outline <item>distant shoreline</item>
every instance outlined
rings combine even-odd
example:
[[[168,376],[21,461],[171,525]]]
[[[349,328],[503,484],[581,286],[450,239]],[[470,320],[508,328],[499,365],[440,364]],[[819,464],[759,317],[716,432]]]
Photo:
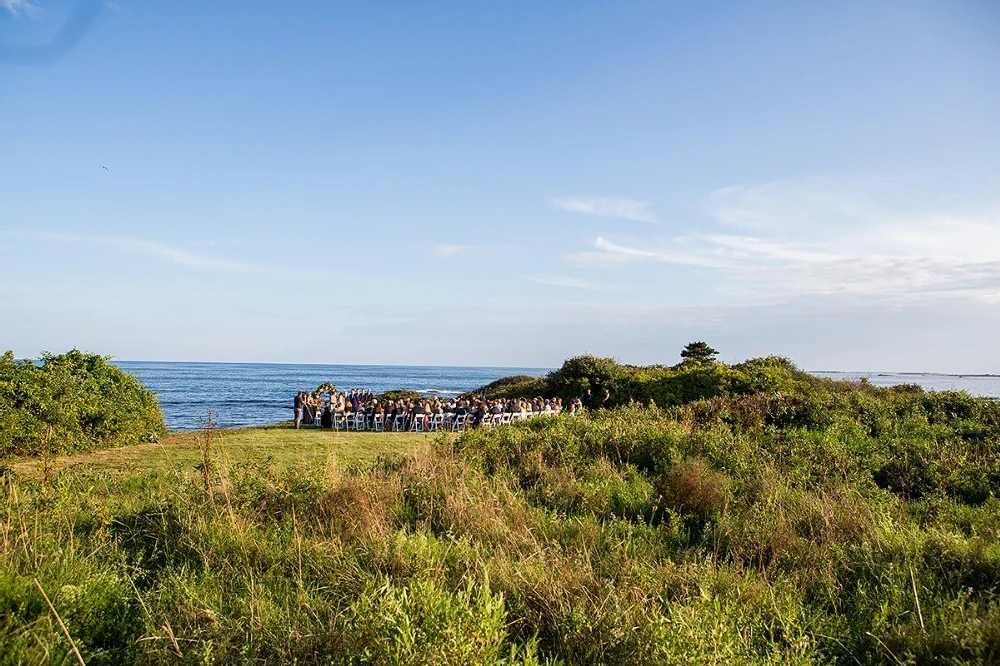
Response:
[[[943,377],[966,378],[996,378],[1000,379],[1000,374],[984,373],[954,373],[926,372],[908,371],[904,372],[884,371],[844,371],[822,370],[807,370],[808,373],[818,376],[827,374],[850,375],[879,376],[930,376]]]

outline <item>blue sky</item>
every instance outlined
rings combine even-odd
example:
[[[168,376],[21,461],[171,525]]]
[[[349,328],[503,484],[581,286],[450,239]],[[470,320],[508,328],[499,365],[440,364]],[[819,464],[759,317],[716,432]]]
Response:
[[[128,359],[548,366],[585,351],[634,363],[675,363],[685,342],[707,339],[728,362],[774,352],[808,369],[1000,372],[1000,49],[1000,7],[990,2],[319,2],[276,3],[0,0],[0,345],[24,357],[76,347]]]

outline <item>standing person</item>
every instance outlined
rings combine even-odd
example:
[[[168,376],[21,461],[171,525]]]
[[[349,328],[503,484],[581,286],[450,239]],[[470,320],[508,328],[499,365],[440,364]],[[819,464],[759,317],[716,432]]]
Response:
[[[298,392],[295,397],[294,404],[294,425],[295,429],[299,429],[303,418],[304,401],[302,392]]]
[[[601,407],[605,409],[610,409],[611,405],[611,394],[609,388],[605,387],[603,390],[603,395],[601,399]]]
[[[318,414],[319,414],[318,409],[322,403],[318,393],[307,392],[307,408],[305,416],[307,423],[311,424],[315,424]]]
[[[332,414],[330,403],[325,403],[323,406],[320,418],[320,426],[323,428],[332,428],[333,419]]]
[[[594,397],[591,389],[587,388],[585,393],[581,400],[582,406],[588,410],[595,408],[594,401]]]

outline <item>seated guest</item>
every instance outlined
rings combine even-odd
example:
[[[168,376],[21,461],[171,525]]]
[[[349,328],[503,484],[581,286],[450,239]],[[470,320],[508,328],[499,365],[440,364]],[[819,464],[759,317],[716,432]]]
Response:
[[[472,424],[473,428],[478,428],[481,424],[487,412],[486,408],[483,402],[477,400],[472,409]]]

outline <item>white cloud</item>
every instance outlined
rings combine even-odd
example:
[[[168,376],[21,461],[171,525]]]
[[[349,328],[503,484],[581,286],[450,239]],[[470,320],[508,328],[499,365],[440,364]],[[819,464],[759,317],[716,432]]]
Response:
[[[564,259],[573,264],[583,266],[612,266],[634,262],[662,262],[683,265],[718,268],[730,267],[732,263],[717,250],[701,247],[687,238],[674,238],[654,250],[638,248],[612,242],[599,235],[593,246],[600,252],[583,252],[565,256]]]
[[[541,284],[551,286],[579,289],[591,289],[596,288],[592,284],[585,281],[573,278],[562,276],[540,277],[526,276],[526,279]]]
[[[40,12],[40,7],[29,0],[0,0],[0,8],[4,9],[10,14],[15,17],[22,13],[32,17],[37,16]]]
[[[1000,200],[982,202],[980,197],[968,197],[976,206],[960,206],[935,199],[928,189],[889,179],[811,178],[772,182],[763,185],[730,187],[710,193],[704,205],[716,229],[668,239],[650,239],[628,245],[599,236],[593,244],[598,251],[567,256],[572,263],[613,266],[636,261],[659,262],[716,269],[720,293],[740,290],[758,297],[840,293],[892,299],[916,299],[940,292],[991,302],[1000,297]]]
[[[659,221],[652,211],[649,203],[628,199],[615,199],[600,197],[595,198],[551,198],[551,204],[558,209],[602,217],[616,218],[637,221],[654,223]]]
[[[707,235],[704,241],[743,253],[731,276],[788,294],[836,293],[913,298],[939,292],[978,298],[995,298],[1000,291],[1000,201],[961,206],[936,200],[929,190],[891,179],[826,179],[814,178],[776,182],[761,186],[728,188],[713,193],[707,200],[708,211],[723,224],[750,229],[752,236]]]
[[[713,235],[704,237],[706,240],[717,245],[720,252],[724,252],[735,260],[754,258],[809,262],[828,261],[837,259],[838,255],[795,246],[784,242],[764,240],[758,237],[746,236]]]
[[[509,243],[498,243],[484,245],[440,244],[426,246],[427,251],[434,257],[445,258],[467,255],[478,256],[488,256],[504,254],[517,251],[518,248],[514,245]]]
[[[813,177],[788,179],[753,185],[741,185],[723,188],[711,192],[703,202],[704,208],[713,218],[727,226],[760,231],[775,230],[813,230],[826,228],[833,221],[842,224],[862,225],[871,220],[879,220],[892,210],[900,211],[906,200],[892,202],[888,193],[901,187],[901,183],[888,178],[860,177]]]
[[[674,238],[671,243],[671,249],[660,251],[644,250],[610,242],[602,237],[598,237],[595,242],[595,247],[609,254],[618,256],[626,260],[652,260],[670,263],[721,268],[730,264],[716,253],[701,251],[695,248],[691,248],[687,238]]]

